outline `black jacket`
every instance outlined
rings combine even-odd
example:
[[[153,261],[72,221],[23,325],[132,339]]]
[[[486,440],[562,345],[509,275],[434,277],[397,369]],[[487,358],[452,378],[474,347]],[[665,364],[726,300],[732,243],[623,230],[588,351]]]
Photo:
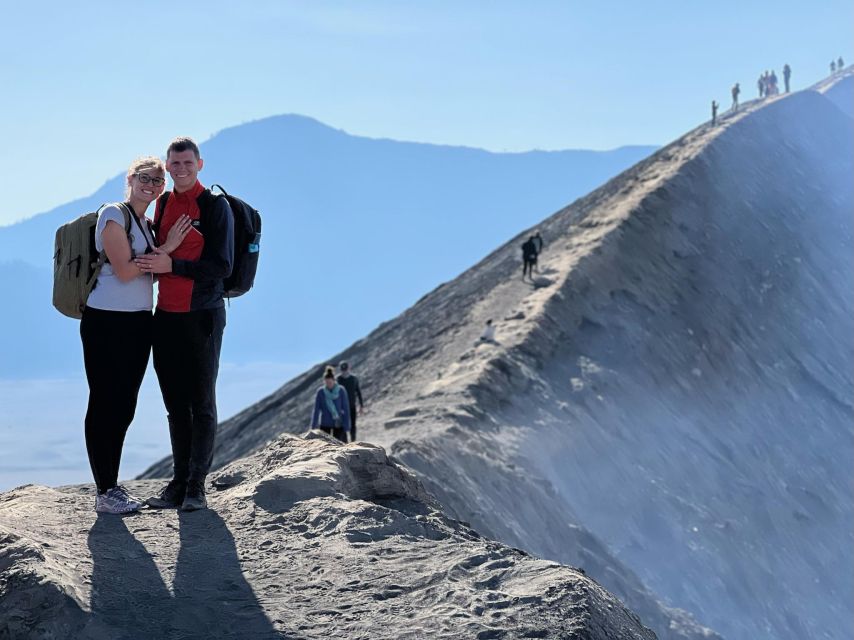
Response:
[[[342,386],[346,389],[350,405],[351,410],[356,408],[356,402],[358,397],[359,406],[362,407],[364,406],[363,398],[361,392],[358,378],[354,375],[350,374],[349,376],[338,375],[337,380],[338,384]]]

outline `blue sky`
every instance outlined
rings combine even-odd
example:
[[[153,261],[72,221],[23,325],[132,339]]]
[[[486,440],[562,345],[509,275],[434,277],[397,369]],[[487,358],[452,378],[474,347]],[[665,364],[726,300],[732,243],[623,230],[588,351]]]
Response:
[[[752,98],[758,72],[791,64],[795,88],[812,83],[827,72],[830,59],[841,55],[854,62],[854,4],[850,0],[702,2],[688,0],[602,1],[502,0],[406,2],[392,0],[207,2],[47,2],[2,2],[3,19],[0,23],[0,80],[3,86],[0,170],[5,197],[0,212],[1,225],[90,193],[139,154],[160,154],[172,136],[186,133],[202,141],[224,127],[275,114],[299,112],[355,134],[506,150],[578,148],[607,149],[624,144],[664,144],[705,119],[712,97],[726,106],[731,83],[739,80]]]

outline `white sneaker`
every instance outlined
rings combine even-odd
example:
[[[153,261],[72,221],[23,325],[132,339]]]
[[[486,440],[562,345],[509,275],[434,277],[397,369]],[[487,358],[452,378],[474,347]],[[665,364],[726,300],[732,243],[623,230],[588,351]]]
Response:
[[[142,504],[128,499],[126,493],[115,487],[102,494],[96,494],[95,511],[100,513],[121,514],[130,513],[139,510]]]
[[[119,491],[125,498],[129,502],[137,503],[140,508],[145,502],[144,500],[130,493],[124,485],[119,485],[115,486],[115,490]]]

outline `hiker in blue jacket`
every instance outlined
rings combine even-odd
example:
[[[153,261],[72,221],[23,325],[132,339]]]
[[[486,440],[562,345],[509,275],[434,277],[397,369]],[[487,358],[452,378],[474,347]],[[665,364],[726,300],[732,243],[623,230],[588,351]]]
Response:
[[[324,375],[324,385],[317,391],[311,421],[311,428],[318,428],[325,433],[333,435],[337,439],[346,443],[351,424],[350,417],[350,405],[346,389],[341,385],[337,383],[333,367],[327,366]]]

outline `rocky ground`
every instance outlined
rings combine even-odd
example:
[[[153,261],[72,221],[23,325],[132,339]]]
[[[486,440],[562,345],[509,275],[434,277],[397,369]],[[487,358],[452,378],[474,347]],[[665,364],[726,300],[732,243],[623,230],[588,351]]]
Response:
[[[390,460],[381,448],[371,445],[344,445],[312,433],[307,439],[285,435],[258,453],[230,464],[212,477],[211,510],[191,513],[147,510],[127,517],[94,514],[92,487],[23,487],[0,496],[0,638],[80,639],[223,638],[574,638],[594,640],[651,639],[656,636],[600,585],[578,571],[483,538],[464,523],[448,518],[411,472]],[[156,480],[129,483],[130,490],[144,496],[161,486]]]

